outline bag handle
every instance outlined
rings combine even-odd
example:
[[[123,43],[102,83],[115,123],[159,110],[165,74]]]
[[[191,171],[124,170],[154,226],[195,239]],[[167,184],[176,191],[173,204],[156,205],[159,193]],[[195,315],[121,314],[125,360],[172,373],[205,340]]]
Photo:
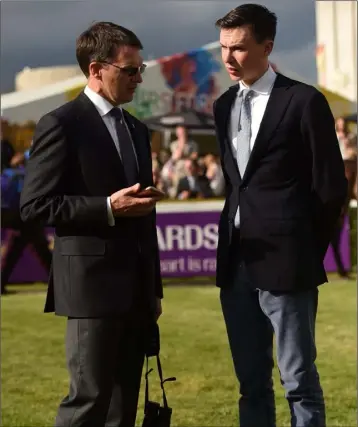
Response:
[[[158,375],[159,373],[160,383],[163,395],[163,403],[165,408],[168,408],[168,405],[165,391],[164,387],[164,383],[167,382],[172,382],[176,381],[176,377],[170,377],[164,380],[163,379],[162,369],[160,360],[159,353],[156,357],[157,361]]]
[[[145,408],[146,408],[149,401],[149,382],[148,378],[149,374],[154,370],[152,369],[148,370],[149,367],[148,362],[148,357],[146,357],[146,366],[145,383]]]
[[[163,402],[164,408],[168,408],[168,404],[166,395],[164,387],[164,383],[167,382],[171,382],[176,381],[176,377],[170,377],[164,380],[163,381],[163,376],[161,364],[159,355],[156,356],[157,361],[158,375],[159,373],[160,383],[161,387],[163,396]],[[149,400],[149,378],[148,380],[149,374],[154,370],[152,369],[149,370],[149,359],[146,355],[146,370],[145,379],[146,383],[145,388],[145,403],[146,407]]]

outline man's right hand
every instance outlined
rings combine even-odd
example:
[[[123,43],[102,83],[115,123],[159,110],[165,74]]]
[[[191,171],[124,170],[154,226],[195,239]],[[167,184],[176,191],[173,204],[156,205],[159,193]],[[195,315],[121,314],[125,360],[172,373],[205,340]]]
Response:
[[[131,187],[122,189],[111,195],[110,198],[112,211],[114,216],[118,217],[122,216],[129,217],[135,217],[148,215],[154,209],[155,205],[161,198],[156,196],[146,197],[139,197],[138,194],[140,191],[140,184],[138,183]]]

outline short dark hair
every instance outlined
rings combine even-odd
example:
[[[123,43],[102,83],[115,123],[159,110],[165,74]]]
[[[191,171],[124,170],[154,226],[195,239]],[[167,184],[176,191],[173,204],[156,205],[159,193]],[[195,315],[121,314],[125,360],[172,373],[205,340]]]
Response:
[[[89,65],[92,61],[105,62],[112,60],[119,46],[132,46],[140,49],[144,49],[138,37],[131,31],[123,27],[110,22],[97,22],[90,27],[79,36],[76,41],[76,56],[79,66],[87,78],[89,75]]]
[[[271,12],[264,6],[256,4],[244,4],[237,7],[229,12],[223,17],[217,20],[215,26],[221,29],[232,29],[247,25],[250,26],[254,36],[257,42],[260,43],[268,39],[274,41],[276,35],[277,19],[276,15],[272,12]]]

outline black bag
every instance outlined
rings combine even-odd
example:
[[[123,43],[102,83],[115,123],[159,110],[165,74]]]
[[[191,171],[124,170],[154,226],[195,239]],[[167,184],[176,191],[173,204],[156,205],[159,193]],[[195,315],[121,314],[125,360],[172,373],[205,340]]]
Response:
[[[159,355],[160,349],[159,327],[156,322],[153,326],[153,330],[150,336],[146,353],[146,367],[145,382],[146,380],[145,393],[144,420],[141,427],[170,427],[171,421],[172,409],[168,405],[166,394],[164,388],[164,383],[167,382],[176,381],[176,377],[171,377],[163,380],[163,374]],[[149,400],[149,374],[154,370],[149,368],[149,357],[153,356],[156,357],[158,373],[160,379],[160,383],[163,395],[163,406],[158,403]]]

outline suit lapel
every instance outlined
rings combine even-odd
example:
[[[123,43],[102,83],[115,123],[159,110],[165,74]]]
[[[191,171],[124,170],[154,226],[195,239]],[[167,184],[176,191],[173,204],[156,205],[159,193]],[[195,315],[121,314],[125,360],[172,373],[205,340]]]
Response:
[[[244,175],[243,180],[246,180],[253,171],[257,160],[263,155],[268,143],[282,120],[292,96],[292,92],[288,90],[290,86],[289,84],[289,80],[280,74],[278,74],[271,92],[261,124]]]

